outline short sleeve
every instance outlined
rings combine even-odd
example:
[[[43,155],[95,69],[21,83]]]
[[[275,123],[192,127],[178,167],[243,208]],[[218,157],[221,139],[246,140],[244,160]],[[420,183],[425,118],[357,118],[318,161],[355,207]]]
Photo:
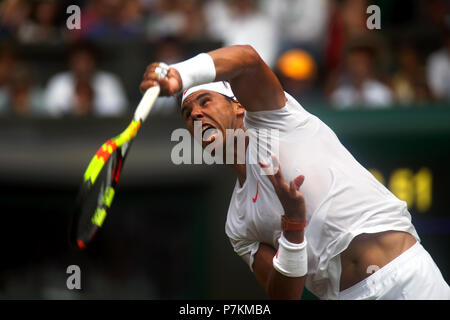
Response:
[[[296,128],[305,124],[311,116],[292,96],[285,92],[285,95],[287,99],[286,104],[283,108],[274,110],[252,111],[254,112],[246,111],[244,119],[244,124],[247,129],[259,129],[257,128],[274,129],[278,130],[282,134],[287,134],[292,132]]]

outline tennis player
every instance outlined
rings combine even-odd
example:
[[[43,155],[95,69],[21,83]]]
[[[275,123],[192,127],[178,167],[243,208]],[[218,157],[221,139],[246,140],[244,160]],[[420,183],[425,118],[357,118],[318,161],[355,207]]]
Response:
[[[251,46],[230,46],[199,55],[170,67],[166,78],[159,79],[159,62],[148,66],[140,87],[142,91],[159,83],[163,95],[172,96],[180,93],[182,116],[192,134],[195,121],[201,121],[203,130],[213,130],[203,143],[204,148],[221,133],[226,144],[226,129],[243,129],[254,132],[264,128],[278,130],[278,151],[274,157],[262,157],[253,162],[249,151],[253,145],[261,143],[261,139],[252,139],[251,133],[246,146],[246,162],[228,164],[238,176],[228,211],[225,230],[235,251],[247,264],[271,299],[301,299],[304,286],[321,299],[450,299],[450,289],[432,258],[420,243],[420,239],[413,225],[405,202],[398,199],[359,164],[340,142],[332,130],[315,116],[309,113],[282,88],[277,78]]]

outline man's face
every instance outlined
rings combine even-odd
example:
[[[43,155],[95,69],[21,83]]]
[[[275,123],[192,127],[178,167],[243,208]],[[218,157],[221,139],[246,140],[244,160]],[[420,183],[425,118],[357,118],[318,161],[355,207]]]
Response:
[[[10,78],[14,68],[16,64],[16,61],[13,55],[9,53],[5,52],[6,53],[0,53],[0,86],[3,85],[8,82],[9,77]]]
[[[365,51],[361,50],[355,50],[348,55],[347,60],[348,69],[353,78],[357,81],[363,81],[370,77],[371,73],[372,62],[370,54]]]
[[[95,61],[92,55],[88,51],[82,50],[73,53],[70,61],[70,65],[73,72],[80,78],[85,78],[90,77],[93,72],[95,68]]]
[[[194,121],[201,121],[202,127],[202,136],[207,129],[215,129],[221,132],[224,144],[226,139],[226,129],[234,129],[238,128],[239,122],[244,113],[244,109],[238,104],[231,101],[221,94],[213,91],[205,90],[200,90],[188,96],[184,101],[181,107],[182,116],[190,133],[194,136]],[[211,142],[210,138],[205,139],[208,141],[202,141],[202,147],[205,148]],[[208,131],[213,133],[213,130]]]

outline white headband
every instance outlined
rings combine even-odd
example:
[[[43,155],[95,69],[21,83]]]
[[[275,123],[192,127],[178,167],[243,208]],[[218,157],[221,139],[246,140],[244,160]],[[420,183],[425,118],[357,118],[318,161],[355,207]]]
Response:
[[[230,85],[227,81],[220,81],[216,82],[213,82],[196,86],[190,88],[183,93],[182,98],[181,104],[183,104],[184,100],[189,96],[194,93],[201,90],[207,90],[217,92],[228,97],[232,99],[235,99],[235,97]]]

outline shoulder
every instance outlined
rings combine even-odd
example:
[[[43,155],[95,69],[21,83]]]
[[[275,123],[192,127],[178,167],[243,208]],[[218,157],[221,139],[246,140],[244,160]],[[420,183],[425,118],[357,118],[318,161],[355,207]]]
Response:
[[[380,82],[376,80],[370,80],[366,82],[364,86],[366,90],[372,91],[378,93],[376,94],[380,94],[391,95],[391,91],[389,87],[381,82]]]
[[[311,114],[305,110],[299,102],[287,93],[285,91],[286,102],[283,108],[273,110],[255,111],[246,111],[245,118],[245,122],[246,128],[250,129],[255,128],[277,129],[283,131],[289,130],[299,126],[302,123],[306,121],[310,118]]]
[[[94,81],[99,82],[107,82],[112,83],[110,82],[117,83],[121,81],[117,75],[110,72],[100,70],[96,72],[94,77]]]
[[[93,84],[94,88],[100,92],[103,92],[109,95],[113,95],[115,97],[122,97],[122,99],[125,99],[125,92],[120,79],[117,75],[104,71],[98,71],[95,75],[93,80]]]
[[[65,85],[70,84],[73,82],[74,78],[72,73],[67,71],[68,72],[63,72],[56,74],[49,79],[48,84],[49,86],[60,85]]]
[[[427,62],[429,65],[433,65],[445,63],[449,63],[447,62],[450,61],[450,59],[447,53],[444,49],[442,49],[435,52],[434,52],[428,57]]]

